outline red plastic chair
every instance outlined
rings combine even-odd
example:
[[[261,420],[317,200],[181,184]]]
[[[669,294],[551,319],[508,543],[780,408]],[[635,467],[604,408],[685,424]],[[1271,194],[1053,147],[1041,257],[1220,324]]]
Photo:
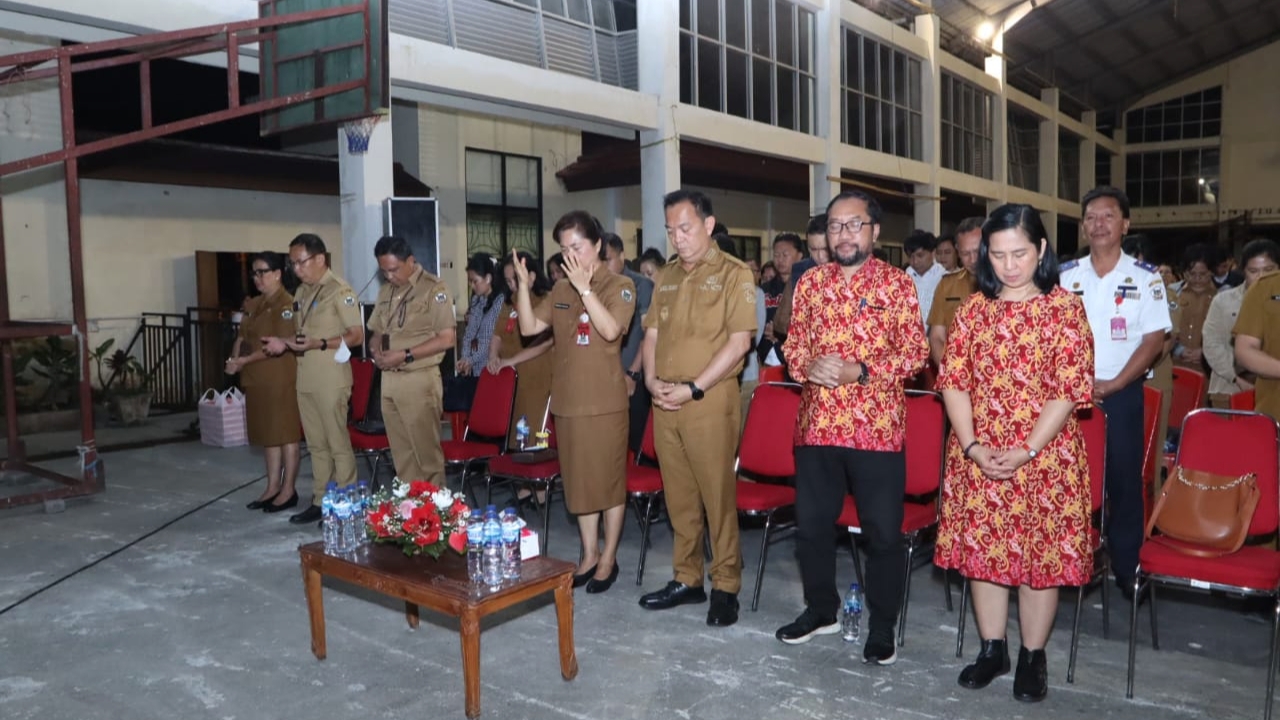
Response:
[[[504,454],[489,459],[485,475],[487,496],[491,491],[492,483],[503,481],[509,482],[516,488],[526,487],[530,490],[533,502],[542,519],[542,534],[540,542],[542,553],[546,554],[548,545],[550,525],[550,506],[554,494],[563,490],[561,479],[561,467],[557,457],[534,463],[517,462],[514,454]],[[547,414],[544,418],[544,425],[548,434],[548,447],[554,449],[558,448],[554,419]],[[545,499],[538,501],[538,493],[543,493]]]
[[[1232,394],[1229,399],[1231,410],[1252,411],[1256,408],[1256,390],[1249,390]]]
[[[776,524],[776,516],[780,511],[794,509],[796,495],[794,487],[775,482],[791,480],[795,476],[794,437],[800,403],[800,385],[787,383],[765,383],[757,386],[752,394],[735,464],[735,475],[748,474],[771,482],[750,482],[739,479],[736,483],[736,504],[739,515],[765,518],[751,609],[757,611],[769,543],[778,529],[794,528],[794,520]]]
[[[1142,472],[1144,511],[1144,525],[1153,508],[1154,488],[1158,469],[1156,465],[1157,458],[1164,458],[1160,447],[1161,439],[1157,438],[1159,415],[1163,399],[1163,391],[1145,385],[1143,390],[1144,402],[1144,423],[1143,427],[1144,453]]]
[[[1264,719],[1271,719],[1276,675],[1280,661],[1277,651],[1280,638],[1280,553],[1263,545],[1247,544],[1232,554],[1212,557],[1198,557],[1180,552],[1164,542],[1149,539],[1141,546],[1132,602],[1126,698],[1133,698],[1139,602],[1145,589],[1150,589],[1152,647],[1159,650],[1157,630],[1156,585],[1236,596],[1271,598],[1276,604],[1273,616]],[[1185,416],[1178,453],[1178,466],[1229,476],[1256,473],[1260,497],[1249,527],[1250,538],[1274,537],[1280,524],[1280,426],[1271,418],[1261,413],[1199,408]]]
[[[762,366],[759,371],[759,376],[758,380],[759,384],[778,383],[782,383],[786,381],[785,372],[785,367],[780,366]]]
[[[920,390],[906,390],[906,484],[902,530],[907,549],[904,570],[904,591],[899,623],[898,646],[905,643],[905,625],[915,554],[926,546],[923,541],[925,531],[936,528],[939,520],[939,498],[944,465],[945,444],[948,428],[945,409],[940,393]],[[837,524],[850,532],[855,570],[860,584],[865,587],[856,536],[862,533],[861,524],[853,497],[846,496]],[[949,586],[946,591],[950,607]]]
[[[461,439],[452,439],[441,443],[447,469],[462,469],[462,487],[476,499],[469,486],[469,479],[472,472],[491,458],[505,453],[508,446],[508,432],[513,411],[517,384],[517,372],[512,368],[503,368],[495,375],[486,369],[481,372],[466,428]]]
[[[1188,413],[1205,405],[1206,379],[1204,373],[1178,366],[1173,366],[1173,387],[1167,425],[1170,430],[1180,430],[1184,419]],[[1166,473],[1171,472],[1175,462],[1175,454],[1166,452],[1164,456]]]
[[[1084,585],[1079,586],[1074,617],[1067,681],[1073,684],[1078,644],[1080,618],[1086,588],[1098,581],[1101,586],[1103,613],[1103,637],[1109,637],[1109,586],[1107,581],[1110,570],[1110,558],[1106,543],[1105,482],[1106,454],[1106,416],[1102,407],[1095,404],[1090,408],[1078,410],[1077,417],[1085,446],[1090,484],[1091,516],[1097,520],[1090,527],[1090,546],[1093,556],[1093,570],[1089,581]],[[962,593],[957,640],[956,657],[962,657],[962,652],[967,614],[968,581],[966,579]],[[1157,411],[1159,406],[1159,391],[1155,391]],[[1154,437],[1154,426],[1148,433]]]
[[[633,457],[633,462],[628,464],[626,480],[627,494],[634,510],[641,530],[641,547],[636,576],[636,586],[642,585],[651,527],[656,520],[655,510],[659,509],[664,497],[661,473],[657,467],[643,463],[647,461],[656,464],[657,458],[653,422],[653,413],[649,412],[639,456]]]
[[[368,413],[370,389],[377,369],[371,360],[360,358],[352,358],[350,362],[352,371],[353,383],[350,401],[350,420],[347,428],[354,453],[364,458],[370,465],[371,481],[376,483],[379,466],[384,458],[389,459],[390,450],[388,436],[384,433],[370,433],[357,429],[355,424],[365,419]]]

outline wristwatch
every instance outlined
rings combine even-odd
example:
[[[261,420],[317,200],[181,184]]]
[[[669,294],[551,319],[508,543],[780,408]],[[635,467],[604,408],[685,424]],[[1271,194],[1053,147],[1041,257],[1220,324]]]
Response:
[[[864,362],[859,362],[861,369],[861,373],[857,379],[857,383],[864,386],[868,384],[869,380],[869,372],[868,368]]]
[[[1040,452],[1031,447],[1028,443],[1024,442],[1021,446],[1022,449],[1026,451],[1031,459],[1034,459]]]
[[[580,293],[580,297],[584,299],[588,296],[591,295],[593,291],[590,289],[588,289]]]
[[[321,351],[327,351],[328,343],[327,338],[323,338],[321,341],[321,345],[320,347]]]
[[[637,383],[641,383],[643,380],[643,376],[641,372],[637,371],[633,371],[627,370],[625,373],[627,377],[628,377]]]
[[[699,401],[703,399],[705,395],[705,391],[698,387],[695,382],[689,381],[685,383],[691,389],[691,399],[695,401]]]
[[[404,351],[404,363],[407,364],[413,363],[415,359],[411,349],[407,347]]]

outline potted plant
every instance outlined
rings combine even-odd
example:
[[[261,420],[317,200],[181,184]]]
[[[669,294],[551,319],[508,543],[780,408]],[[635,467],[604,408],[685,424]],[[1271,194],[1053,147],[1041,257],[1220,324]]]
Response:
[[[151,400],[150,375],[137,359],[122,349],[118,349],[106,358],[106,365],[112,372],[116,382],[110,389],[108,396],[123,425],[130,425],[140,423],[148,416]]]

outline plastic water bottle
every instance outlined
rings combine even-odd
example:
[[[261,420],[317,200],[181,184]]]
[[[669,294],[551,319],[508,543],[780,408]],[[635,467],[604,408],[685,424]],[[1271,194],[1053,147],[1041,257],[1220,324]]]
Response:
[[[844,642],[858,642],[860,635],[860,624],[863,607],[863,598],[860,586],[856,582],[851,584],[843,603],[841,619],[841,631]]]
[[[482,562],[484,583],[492,590],[496,590],[501,584],[503,579],[503,553],[501,525],[495,505],[490,505],[486,511],[484,523],[484,535],[483,558]]]
[[[363,495],[360,488],[353,486],[348,489],[349,500],[351,507],[351,516],[349,522],[349,550],[356,550],[365,544],[367,535],[365,531],[366,523],[366,507]]]
[[[480,510],[473,510],[468,518],[466,527],[468,544],[467,551],[468,575],[472,583],[481,583],[483,578],[484,518]]]
[[[334,508],[337,521],[337,533],[338,539],[337,552],[341,554],[354,550],[353,531],[352,505],[346,489],[338,489],[334,504]]]
[[[520,545],[521,525],[517,514],[514,508],[505,508],[501,516],[501,528],[503,547],[503,579],[508,580],[519,580],[521,572],[521,558]]]
[[[517,422],[516,427],[516,438],[517,446],[520,451],[525,451],[528,445],[530,434],[530,428],[525,415],[522,415]]]
[[[369,480],[359,480],[357,485],[359,498],[364,509],[366,516],[376,508],[372,508],[372,497],[373,495]]]
[[[334,502],[337,488],[336,483],[330,481],[322,498],[322,530],[325,552],[331,554],[339,552],[338,548],[337,521],[334,509]]]

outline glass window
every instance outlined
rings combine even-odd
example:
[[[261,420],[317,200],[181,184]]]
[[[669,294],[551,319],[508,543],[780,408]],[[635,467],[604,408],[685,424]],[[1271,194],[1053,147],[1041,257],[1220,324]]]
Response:
[[[751,0],[752,9],[751,34],[752,53],[765,57],[772,57],[771,48],[771,35],[772,21],[771,14],[772,0]]]
[[[766,60],[754,58],[752,64],[752,105],[753,109],[752,118],[757,121],[772,124],[773,120],[772,108],[774,103],[772,91],[773,85],[773,77],[772,64]]]
[[[692,104],[694,100],[694,70],[693,49],[694,39],[692,35],[682,33],[679,41],[680,63],[680,102],[686,104]]]
[[[466,198],[468,203],[502,204],[502,158],[500,154],[467,150],[465,157],[466,187]]]
[[[992,96],[980,88],[944,72],[942,76],[942,87],[945,92],[949,85],[951,100],[949,104],[944,100],[941,115],[942,130],[945,134],[950,127],[953,134],[949,164],[946,154],[943,159],[943,167],[981,177],[990,178],[992,174],[992,149],[993,145],[991,112]]]
[[[539,192],[538,161],[534,158],[507,155],[504,157],[506,174],[506,200],[507,204],[518,207],[534,208],[538,207]]]
[[[744,118],[750,119],[749,101],[750,73],[750,57],[744,53],[729,49],[726,52],[726,111],[730,114]]]
[[[843,115],[845,119],[842,141],[847,144],[860,146],[864,145],[861,132],[862,120],[861,95],[847,90],[845,94],[845,103]]]
[[[573,20],[584,23],[590,24],[590,17],[587,0],[567,0],[568,17]]]
[[[566,15],[566,11],[565,0],[542,0],[542,12],[563,17]]]
[[[716,39],[720,38],[719,0],[698,0],[696,11],[698,34],[704,37]]]
[[[805,133],[814,133],[812,119],[814,77],[802,74],[797,74],[797,78],[799,102],[796,107],[798,112],[798,125],[796,129]]]
[[[1172,99],[1165,102],[1128,111],[1125,115],[1127,138],[1131,143],[1142,143],[1215,137],[1220,134],[1221,104],[1221,88],[1217,87]]]
[[[594,26],[598,28],[610,31],[616,31],[616,25],[613,10],[613,4],[612,0],[592,0],[592,17]]]
[[[780,66],[776,66],[777,81],[776,88],[777,110],[777,125],[784,128],[797,129],[796,121],[797,117],[796,108],[797,100],[795,96],[796,71]]]
[[[869,96],[864,100],[863,107],[864,111],[863,115],[865,147],[870,148],[880,148],[879,121],[880,117],[879,102]]]
[[[796,63],[795,56],[795,43],[794,20],[795,7],[786,2],[778,2],[775,6],[775,53],[774,57],[778,63],[794,67]]]
[[[725,0],[724,14],[725,22],[725,40],[731,46],[745,50],[747,46],[747,7],[748,0]]]
[[[877,68],[878,44],[863,37],[862,47],[863,53],[864,92],[879,97],[883,97],[878,82],[879,77]]]
[[[844,89],[857,92],[860,101],[841,106],[845,115],[843,124],[848,127],[860,124],[861,138],[858,133],[846,134],[845,141],[865,148],[912,159],[923,159],[923,119],[920,113],[922,107],[921,68],[920,60],[887,45],[858,34],[851,28],[846,28],[843,45]],[[862,112],[855,117],[850,115],[859,111],[858,104]]]
[[[908,80],[909,108],[918,112],[922,110],[922,89],[921,70],[922,66],[920,61],[911,58],[908,62],[909,73]]]
[[[466,221],[468,253],[484,251],[500,257],[516,249],[526,250],[541,261],[542,251],[540,236],[542,201],[540,186],[541,160],[537,158],[467,149],[465,153],[467,217]]]
[[[692,30],[691,15],[691,4],[692,0],[680,0],[679,4],[680,28],[684,30]]]
[[[805,72],[813,72],[814,52],[812,38],[814,27],[814,18],[812,14],[798,10],[797,29],[797,54],[798,68]]]
[[[721,88],[720,84],[721,72],[720,56],[721,46],[708,40],[698,39],[697,73],[697,92],[698,100],[697,104],[701,107],[718,111],[722,109],[721,104]]]

